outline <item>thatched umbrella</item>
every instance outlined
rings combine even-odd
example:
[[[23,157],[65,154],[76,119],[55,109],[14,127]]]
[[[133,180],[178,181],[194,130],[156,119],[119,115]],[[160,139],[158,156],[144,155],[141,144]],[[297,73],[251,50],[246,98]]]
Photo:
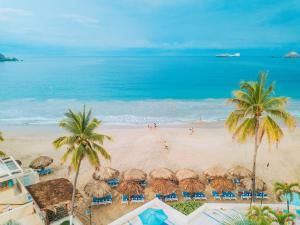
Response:
[[[209,178],[225,177],[226,177],[227,173],[226,175],[227,170],[226,169],[222,167],[217,165],[218,166],[213,166],[204,171],[205,176]]]
[[[267,188],[267,186],[265,182],[259,178],[256,178],[255,187],[256,185],[255,189],[259,191],[265,191]],[[251,190],[252,188],[252,178],[245,178],[241,180],[241,186],[247,189],[247,190]]]
[[[35,169],[39,169],[44,168],[50,165],[53,161],[53,159],[47,156],[41,156],[35,159],[30,163],[29,167]]]
[[[110,167],[100,167],[96,169],[93,174],[93,178],[96,180],[101,180],[105,181],[113,179],[118,178],[119,174],[119,171]]]
[[[205,185],[208,184],[207,179],[206,175],[205,177],[203,170],[200,174],[199,172],[198,180],[199,178],[199,181]]]
[[[143,171],[138,169],[132,168],[134,169],[129,169],[124,172],[123,172],[122,176],[123,180],[128,181],[141,181],[146,180],[147,176],[147,174]]]
[[[174,173],[174,172],[167,168],[159,168],[152,170],[150,173],[150,178],[153,179],[164,179],[173,181],[177,181],[176,177]]]
[[[213,180],[211,186],[214,189],[218,192],[220,193],[228,191],[231,191],[235,189],[235,184],[230,180],[226,178],[217,178]]]
[[[102,181],[92,181],[88,183],[87,183],[84,188],[85,193],[90,197],[94,197],[101,198],[105,196],[106,196],[112,192],[112,190],[111,188],[106,182]]]
[[[198,179],[199,176],[198,175],[194,170],[183,168],[185,169],[181,169],[176,172],[176,177],[178,181],[181,181],[187,179]]]
[[[251,177],[252,173],[250,170],[242,166],[238,165],[236,166],[235,166],[228,170],[227,173],[229,177],[241,179],[244,178]]]
[[[150,184],[150,187],[151,185],[153,191],[158,194],[165,195],[163,196],[168,195],[174,193],[177,189],[177,185],[173,182],[169,180],[163,179],[153,179]]]
[[[124,181],[120,183],[117,190],[124,195],[128,195],[129,197],[133,195],[140,195],[144,193],[144,189],[137,183],[133,181]]]
[[[201,192],[205,191],[205,185],[197,179],[185,179],[179,182],[179,186],[182,191],[188,192],[190,193]]]

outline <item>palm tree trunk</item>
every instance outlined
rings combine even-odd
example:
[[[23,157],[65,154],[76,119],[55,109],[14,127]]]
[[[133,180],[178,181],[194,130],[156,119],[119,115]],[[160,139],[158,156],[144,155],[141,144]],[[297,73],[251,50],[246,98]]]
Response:
[[[256,119],[255,136],[255,145],[253,157],[253,161],[252,178],[252,202],[255,202],[256,200],[256,192],[255,188],[256,184],[256,162],[257,156],[259,145],[258,137],[259,125],[259,118]]]
[[[287,206],[288,214],[290,212],[289,207],[289,200],[287,200]]]
[[[75,175],[73,187],[72,196],[71,208],[70,217],[70,225],[73,225],[74,210],[75,200],[76,189],[78,177],[81,163],[81,159],[79,162],[78,168]]]

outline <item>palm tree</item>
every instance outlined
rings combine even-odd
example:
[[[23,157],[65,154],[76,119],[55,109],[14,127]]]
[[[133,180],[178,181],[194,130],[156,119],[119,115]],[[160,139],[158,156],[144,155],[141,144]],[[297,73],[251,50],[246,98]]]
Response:
[[[61,159],[64,164],[70,155],[71,157],[71,162],[70,168],[73,168],[76,172],[74,180],[73,188],[71,209],[70,218],[70,224],[72,224],[74,213],[74,207],[76,187],[81,163],[83,159],[87,158],[91,164],[95,167],[100,166],[100,161],[98,153],[100,153],[103,158],[107,160],[111,159],[110,155],[107,151],[103,146],[104,139],[111,140],[111,137],[101,134],[96,133],[95,130],[99,126],[101,122],[95,118],[91,119],[91,109],[87,113],[84,106],[83,112],[75,113],[71,110],[65,113],[65,118],[59,124],[59,126],[65,129],[71,135],[67,136],[63,136],[56,139],[53,144],[56,149],[59,149],[64,146],[66,147],[66,151]]]
[[[4,151],[0,150],[0,157],[2,157],[6,155]],[[4,140],[3,135],[2,137],[2,132],[0,132],[0,142],[3,142]]]
[[[228,217],[227,216],[223,222],[222,220],[222,224],[225,225],[260,225],[257,222],[250,220],[243,215],[238,213],[231,215]]]
[[[274,217],[274,222],[278,224],[279,225],[292,225],[294,224],[294,220],[295,216],[293,213],[275,212],[275,211],[272,213]]]
[[[246,216],[249,220],[254,221],[258,224],[263,225],[271,225],[273,221],[273,210],[268,206],[258,207],[260,206],[254,206],[250,207],[246,215]]]
[[[298,183],[286,183],[276,182],[274,185],[274,191],[278,200],[280,201],[284,200],[282,199],[283,197],[286,199],[287,203],[287,209],[289,213],[289,205],[292,200],[293,202],[293,193],[300,195],[300,184]]]
[[[233,136],[239,143],[244,143],[249,139],[254,137],[255,142],[253,158],[252,179],[252,201],[255,202],[256,160],[259,147],[264,137],[266,136],[270,147],[273,143],[278,143],[283,137],[283,132],[279,125],[276,121],[277,119],[282,121],[291,129],[296,126],[296,120],[290,113],[285,110],[286,103],[288,102],[288,98],[284,97],[276,97],[274,94],[275,83],[273,82],[268,87],[266,83],[267,75],[265,72],[261,72],[257,81],[244,81],[240,83],[240,90],[233,91],[233,98],[229,99],[228,103],[234,104],[237,108],[232,112],[231,112],[226,121],[226,125],[231,132],[233,132]]]

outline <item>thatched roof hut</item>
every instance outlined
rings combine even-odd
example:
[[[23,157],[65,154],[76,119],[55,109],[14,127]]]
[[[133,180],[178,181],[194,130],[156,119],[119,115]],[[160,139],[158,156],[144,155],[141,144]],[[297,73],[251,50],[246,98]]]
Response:
[[[260,178],[256,177],[256,181],[255,184],[256,182],[255,186],[257,187],[255,187],[257,191],[264,191],[268,188],[267,187],[266,183],[262,180]],[[241,186],[246,189],[249,190],[253,189],[252,188],[252,179],[250,178],[245,178],[241,180]]]
[[[157,168],[153,170],[150,173],[150,178],[153,179],[164,179],[173,181],[177,181],[177,179],[173,171],[167,168]]]
[[[221,193],[221,192],[232,191],[235,189],[235,185],[230,179],[224,178],[215,178],[212,182],[211,187],[218,192]]]
[[[144,189],[136,182],[135,181],[131,181],[127,182],[128,181],[124,181],[119,185],[117,190],[121,193],[125,195],[131,196],[134,195],[139,195],[144,193]]]
[[[112,190],[111,188],[106,182],[102,181],[92,181],[88,183],[87,183],[84,188],[85,193],[90,197],[94,197],[101,198],[105,196],[106,196],[112,192]]]
[[[201,180],[195,179],[185,179],[179,182],[179,186],[182,191],[188,192],[190,193],[201,192],[205,191],[205,186],[204,184],[199,181]]]
[[[227,170],[224,168],[218,165],[214,166],[213,166],[204,171],[204,175],[208,178],[209,178],[226,177],[227,173]]]
[[[229,169],[227,172],[228,177],[241,179],[244,178],[250,177],[252,176],[252,172],[248,169],[242,166],[238,165],[236,166],[235,166]]]
[[[105,181],[113,179],[118,178],[118,177],[120,173],[119,171],[110,167],[100,167],[96,169],[93,174],[93,178],[96,180],[101,180]]]
[[[42,211],[44,209],[48,209],[52,210],[54,207],[59,206],[64,204],[68,204],[71,202],[72,196],[73,187],[72,183],[68,180],[64,178],[60,178],[58,179],[50,180],[42,182],[40,182],[26,187],[31,195]],[[77,194],[79,198],[79,196],[81,195]]]
[[[163,179],[153,179],[150,183],[150,185],[153,191],[154,192],[158,194],[164,195],[168,195],[174,193],[177,189],[177,185],[173,182],[169,180]]]
[[[194,170],[183,168],[185,169],[181,169],[176,172],[176,177],[178,181],[181,181],[187,179],[198,179],[199,176],[198,175]]]
[[[129,169],[123,172],[122,177],[123,180],[126,181],[139,181],[146,180],[147,176],[147,174],[143,171],[142,170],[133,168],[134,169]]]
[[[48,166],[53,163],[53,159],[51,157],[45,156],[39,156],[39,157],[35,159],[30,163],[29,167],[35,169],[39,169],[44,168]]]

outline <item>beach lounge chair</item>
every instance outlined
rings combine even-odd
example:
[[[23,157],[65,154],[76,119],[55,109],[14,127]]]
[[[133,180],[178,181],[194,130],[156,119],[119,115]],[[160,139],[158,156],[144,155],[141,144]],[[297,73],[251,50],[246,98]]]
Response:
[[[237,200],[236,194],[230,191],[226,193],[228,194],[227,195],[229,196],[229,200]]]
[[[185,201],[192,199],[191,198],[190,193],[188,192],[182,192],[182,195]]]
[[[176,193],[172,193],[172,194],[164,196],[166,197],[164,198],[166,202],[169,201],[178,201],[178,198]]]
[[[47,175],[52,173],[53,172],[51,168],[45,168],[47,169],[43,168],[38,170],[37,171],[40,176],[42,176]]]
[[[215,200],[221,200],[221,198],[218,192],[214,191],[212,191],[212,195]]]
[[[140,186],[145,187],[146,186],[146,182],[147,181],[143,180],[138,182]]]
[[[268,197],[268,195],[266,193],[262,192],[257,192],[256,194],[256,198],[259,199],[267,199]]]
[[[237,185],[238,185],[242,184],[240,183],[240,179],[233,179],[233,183]]]
[[[193,199],[198,200],[207,200],[207,199],[206,195],[202,192],[197,192],[193,194]]]
[[[224,200],[230,200],[230,195],[229,197],[228,192],[223,192],[222,195],[221,195]]]
[[[110,187],[117,187],[119,184],[119,179],[115,178],[115,179],[108,180],[107,183]]]
[[[105,206],[107,204],[112,204],[112,195],[107,195],[109,196],[104,197],[104,202]]]
[[[121,203],[124,204],[128,204],[128,196],[126,195],[122,195],[121,199]]]
[[[155,198],[157,198],[161,200],[163,199],[162,195],[160,194],[155,194]]]

